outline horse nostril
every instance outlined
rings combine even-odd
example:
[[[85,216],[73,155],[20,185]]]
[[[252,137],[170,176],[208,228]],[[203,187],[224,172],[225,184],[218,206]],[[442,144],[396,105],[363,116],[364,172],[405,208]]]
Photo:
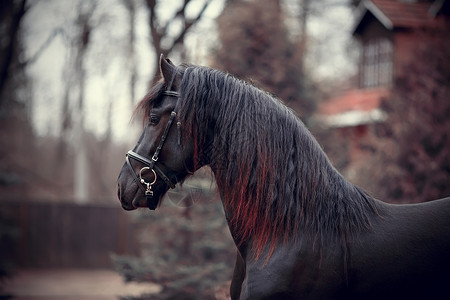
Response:
[[[121,188],[120,183],[118,183],[117,192],[117,194],[120,201],[121,198]]]

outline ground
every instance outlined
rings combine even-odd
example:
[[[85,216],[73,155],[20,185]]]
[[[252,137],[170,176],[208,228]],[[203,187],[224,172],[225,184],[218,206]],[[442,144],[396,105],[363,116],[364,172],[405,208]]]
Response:
[[[18,270],[13,277],[1,283],[0,292],[0,299],[2,299],[2,295],[14,295],[14,300],[39,300],[43,299],[54,300],[58,299],[69,300],[115,300],[122,296],[126,296],[158,293],[161,288],[159,285],[148,283],[125,283],[118,273],[112,270],[57,269],[51,270]]]

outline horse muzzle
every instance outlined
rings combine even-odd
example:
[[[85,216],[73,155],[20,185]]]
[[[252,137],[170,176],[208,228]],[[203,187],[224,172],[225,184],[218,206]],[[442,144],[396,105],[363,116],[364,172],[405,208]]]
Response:
[[[127,184],[122,184],[119,176],[117,191],[117,194],[120,202],[123,209],[129,211],[134,210],[139,208],[143,208],[147,207],[151,210],[155,210],[158,206],[163,195],[167,192],[168,188],[163,184],[159,184],[154,186],[151,194],[143,193],[141,189],[137,186],[135,182]]]

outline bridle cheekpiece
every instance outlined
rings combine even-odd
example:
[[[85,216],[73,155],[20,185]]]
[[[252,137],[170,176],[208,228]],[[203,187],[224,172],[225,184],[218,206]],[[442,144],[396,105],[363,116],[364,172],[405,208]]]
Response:
[[[179,93],[174,91],[165,91],[161,94],[164,95],[178,98],[178,100],[170,116],[158,145],[150,160],[147,158],[131,150],[126,153],[126,162],[135,182],[136,182],[138,186],[144,193],[146,197],[148,208],[151,210],[155,210],[158,205],[158,198],[154,199],[152,187],[156,182],[159,177],[164,181],[166,185],[173,189],[177,182],[170,179],[156,164],[158,160],[160,152],[167,138],[170,129],[177,115],[177,110],[179,101]],[[130,157],[145,165],[139,172],[139,176],[135,173],[130,161]],[[142,177],[142,173],[146,170],[150,170],[153,174],[154,178],[152,182],[148,182]],[[178,144],[181,145],[180,136],[180,131],[178,134]],[[180,130],[181,123],[177,122],[178,129]]]

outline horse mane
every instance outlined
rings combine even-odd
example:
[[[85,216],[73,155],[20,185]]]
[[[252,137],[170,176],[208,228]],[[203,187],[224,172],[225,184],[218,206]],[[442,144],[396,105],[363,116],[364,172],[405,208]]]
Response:
[[[132,120],[139,115],[142,115],[144,124],[148,120],[150,111],[152,107],[157,106],[162,99],[163,92],[169,89],[169,88],[162,75],[161,78],[154,83],[152,87],[149,91],[139,102],[134,110]],[[176,72],[181,76],[183,76],[185,69],[191,65],[187,64],[181,64],[179,67],[175,68]]]
[[[161,99],[162,92],[165,90],[165,83],[163,79],[161,79],[156,82],[155,83],[147,94],[140,100],[135,109],[133,113],[132,119],[133,119],[139,115],[141,115],[144,123],[148,120],[151,108],[157,103],[158,99]]]
[[[224,207],[232,231],[242,243],[252,241],[258,258],[270,244],[269,257],[278,243],[297,237],[301,230],[307,237],[321,245],[334,238],[345,247],[352,234],[365,228],[370,228],[370,216],[377,212],[375,201],[362,190],[345,180],[333,167],[317,142],[296,115],[280,101],[267,93],[226,73],[205,67],[192,66],[185,69],[180,89],[181,101],[179,117],[186,135],[194,139],[195,160],[198,165],[209,163],[223,197]]]

